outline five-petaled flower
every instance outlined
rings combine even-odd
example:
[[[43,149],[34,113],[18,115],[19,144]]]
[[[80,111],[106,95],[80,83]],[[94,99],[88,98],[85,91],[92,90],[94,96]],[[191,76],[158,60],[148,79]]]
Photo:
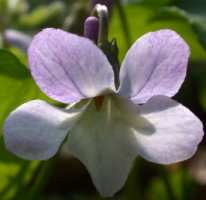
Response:
[[[20,157],[33,160],[44,160],[54,156],[64,140],[71,153],[82,161],[87,168],[98,191],[104,196],[111,196],[123,186],[127,178],[132,162],[136,156],[140,155],[149,161],[163,164],[167,164],[185,160],[194,154],[203,135],[202,122],[186,108],[170,98],[177,92],[185,78],[188,59],[190,52],[188,46],[178,34],[170,30],[162,30],[146,34],[135,42],[128,52],[121,66],[119,76],[120,87],[115,88],[113,69],[106,57],[100,49],[88,39],[56,29],[48,28],[36,35],[31,43],[28,52],[31,73],[37,84],[48,96],[60,102],[73,105],[63,110],[40,100],[34,100],[26,103],[14,110],[7,118],[4,125],[4,136],[6,147],[12,152]]]

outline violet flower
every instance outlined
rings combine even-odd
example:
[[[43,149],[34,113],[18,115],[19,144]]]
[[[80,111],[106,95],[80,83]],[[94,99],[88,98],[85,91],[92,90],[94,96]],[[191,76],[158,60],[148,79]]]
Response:
[[[16,47],[22,51],[24,53],[26,53],[29,45],[31,41],[31,37],[19,31],[18,31],[11,29],[7,29],[4,33],[4,39],[10,44]]]
[[[9,115],[4,124],[4,137],[7,149],[22,158],[33,160],[45,160],[56,154],[64,139],[70,152],[82,161],[88,170],[97,189],[102,196],[111,196],[123,186],[128,176],[133,160],[139,155],[152,162],[166,164],[178,162],[189,158],[194,154],[203,136],[203,127],[199,119],[184,106],[169,98],[176,94],[185,78],[188,59],[190,52],[188,46],[178,34],[170,30],[162,30],[148,33],[136,41],[128,52],[121,66],[119,79],[120,87],[115,89],[113,69],[106,57],[100,49],[88,39],[56,29],[48,28],[36,35],[30,45],[28,52],[30,67],[32,75],[39,87],[50,97],[60,102],[72,105],[64,109],[58,108],[41,100],[34,100],[20,106]]]

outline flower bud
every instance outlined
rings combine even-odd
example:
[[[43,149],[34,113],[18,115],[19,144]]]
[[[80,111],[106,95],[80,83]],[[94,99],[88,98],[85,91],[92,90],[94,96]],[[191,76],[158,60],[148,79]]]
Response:
[[[7,29],[4,33],[4,38],[6,41],[7,42],[12,45],[18,48],[23,52],[26,53],[27,51],[27,49],[31,41],[31,40],[30,36],[27,35],[21,32],[15,30],[9,29]]]
[[[99,30],[99,19],[97,17],[91,16],[87,18],[84,25],[84,37],[85,37],[91,40],[96,43],[97,43]]]
[[[90,3],[90,9],[93,10],[93,8],[96,7],[94,6],[98,4],[105,5],[107,7],[109,15],[111,15],[112,9],[112,0],[91,0]]]

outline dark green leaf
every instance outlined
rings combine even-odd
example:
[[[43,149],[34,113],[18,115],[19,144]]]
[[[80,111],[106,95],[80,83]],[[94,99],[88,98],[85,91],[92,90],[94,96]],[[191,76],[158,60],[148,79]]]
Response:
[[[53,18],[57,19],[64,11],[65,7],[63,3],[61,2],[54,2],[47,6],[40,6],[35,9],[31,12],[26,15],[22,15],[19,20],[19,25],[23,27],[27,27],[30,28],[42,25],[43,24],[46,22],[47,22]]]
[[[190,25],[197,36],[197,38],[202,46],[206,49],[206,16],[192,14],[185,11],[177,7],[171,6],[173,7],[168,7],[164,8],[160,11],[162,11],[158,16],[157,14],[155,18],[160,20],[177,19],[181,19],[185,21]]]
[[[40,98],[43,99],[48,99],[38,88],[32,78],[29,71],[13,54],[8,51],[4,50],[0,50],[0,110],[1,114],[0,117],[0,121],[1,131],[5,119],[8,114],[19,105],[32,99]],[[33,176],[34,171],[38,165],[38,161],[32,162],[26,161],[18,158],[13,155],[6,150],[5,147],[2,134],[0,134],[0,198],[5,200],[14,199],[18,199],[17,197],[27,193],[28,188],[25,187],[31,180]]]
[[[200,60],[205,61],[206,59],[205,52],[201,45],[199,44],[196,36],[191,28],[191,26],[186,19],[183,19],[185,11],[181,11],[184,13],[173,11],[167,12],[161,8],[140,4],[133,4],[125,6],[125,12],[128,19],[129,27],[132,38],[132,42],[133,42],[144,34],[153,31],[163,29],[170,29],[174,30],[184,38],[190,47],[192,53],[190,59],[195,60]],[[110,38],[116,37],[118,48],[119,46],[119,55],[120,61],[122,61],[128,49],[125,40],[124,35],[122,31],[121,23],[119,21],[118,12],[114,9],[112,20],[110,26]],[[163,15],[160,17],[160,13]],[[171,10],[171,7],[168,8]]]
[[[205,7],[206,9],[206,1],[204,0],[176,0],[174,4],[172,5],[179,7],[179,8],[188,12],[192,14],[202,15],[206,16]]]

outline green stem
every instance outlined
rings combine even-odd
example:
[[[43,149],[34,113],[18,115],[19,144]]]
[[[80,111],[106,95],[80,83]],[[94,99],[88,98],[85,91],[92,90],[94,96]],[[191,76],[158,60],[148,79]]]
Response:
[[[160,168],[160,173],[163,183],[164,181],[165,188],[167,192],[168,198],[168,200],[177,200],[176,194],[175,194],[171,184],[171,182],[168,175],[168,171],[162,166]]]
[[[127,182],[126,189],[125,199],[134,200],[143,200],[144,198],[142,194],[140,182],[141,181],[140,179],[141,177],[139,168],[140,162],[141,161],[137,158],[134,162],[133,164],[133,168],[131,169],[129,177]]]
[[[98,46],[105,54],[113,68],[115,77],[115,85],[117,89],[119,86],[119,68],[118,54],[118,50],[116,42],[116,39],[114,39],[110,42],[108,42],[108,12],[107,7],[103,5],[97,4],[94,8],[92,14],[93,16],[98,17],[99,21],[98,40],[97,45],[98,43]]]
[[[131,35],[129,29],[127,18],[122,5],[121,0],[114,0],[115,3],[117,7],[118,12],[120,19],[120,20],[122,27],[126,42],[127,47],[129,48],[131,44]]]
[[[101,45],[103,42],[108,40],[108,11],[106,7],[107,6],[105,6],[98,4],[97,4],[94,9],[92,14],[93,16],[97,16],[99,19],[99,24],[98,41],[98,46],[102,46]]]
[[[182,191],[181,189],[182,193],[182,200],[190,200],[194,199],[194,195],[196,190],[196,186],[189,174],[188,172],[188,168],[187,167],[189,166],[183,164],[179,167],[181,167],[181,181]]]
[[[27,196],[27,199],[31,200],[35,200],[38,196],[42,190],[45,184],[48,179],[50,173],[54,162],[54,158],[51,159],[47,161],[42,161],[42,163],[40,165],[40,172],[39,172],[37,177],[36,178],[34,177],[35,178],[34,183],[33,183],[31,188]]]

